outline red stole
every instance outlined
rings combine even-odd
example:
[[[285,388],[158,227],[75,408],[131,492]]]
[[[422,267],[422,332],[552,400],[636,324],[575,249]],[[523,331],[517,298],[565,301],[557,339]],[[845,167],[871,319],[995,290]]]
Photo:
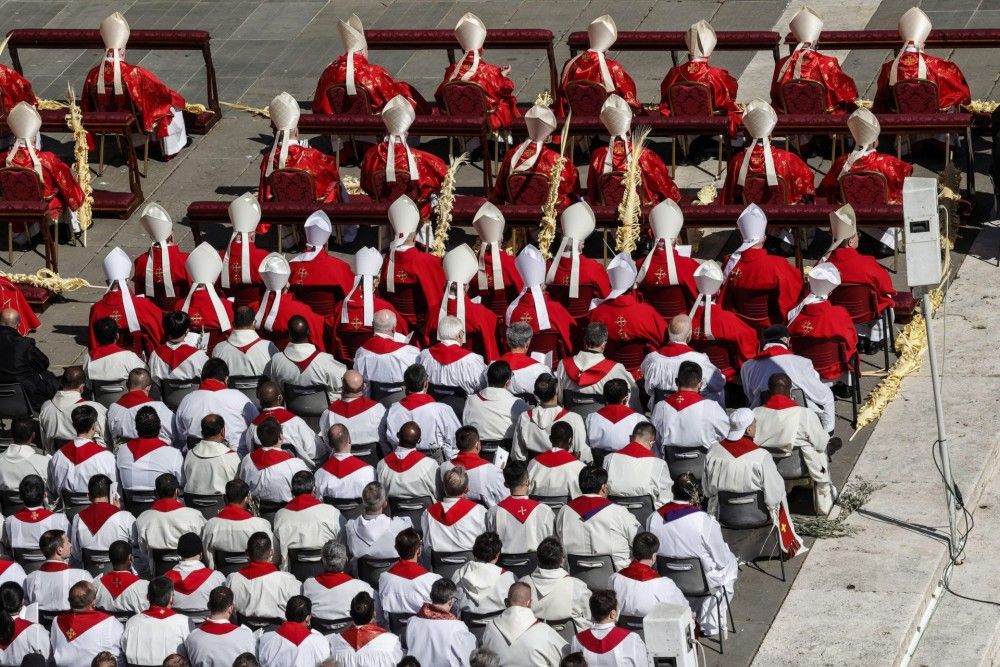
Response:
[[[466,516],[478,504],[466,498],[460,498],[446,511],[442,502],[436,503],[427,508],[428,514],[438,522],[449,527],[453,525]]]
[[[583,521],[587,521],[604,509],[614,504],[606,498],[595,496],[589,496],[583,495],[569,501],[567,506],[578,514]]]
[[[753,358],[757,360],[766,359],[778,356],[789,355],[794,354],[788,348],[783,345],[771,345],[763,350]]]
[[[168,446],[166,443],[158,438],[138,438],[128,442],[126,445],[133,457],[133,461],[137,461],[152,452],[160,448]]]
[[[615,424],[637,413],[627,406],[620,404],[614,404],[612,405],[607,405],[599,409],[597,413],[613,424]]]
[[[160,512],[171,512],[185,507],[182,503],[175,498],[166,498],[155,501],[151,507],[151,509]]]
[[[218,623],[207,620],[199,626],[200,630],[209,634],[216,635],[225,635],[241,627],[229,622]]]
[[[428,573],[426,569],[414,561],[404,560],[399,560],[386,572],[409,580],[413,580]]]
[[[642,582],[656,579],[660,577],[659,573],[651,567],[634,559],[629,566],[619,571],[619,574],[633,580]]]
[[[226,389],[229,387],[223,382],[216,379],[206,379],[200,383],[199,390],[211,391],[213,392]]]
[[[240,575],[249,580],[255,579],[278,571],[276,566],[269,562],[255,562],[250,563],[246,566],[238,571]]]
[[[310,493],[297,495],[285,505],[285,509],[292,511],[301,511],[322,504],[322,502]]]
[[[528,355],[518,353],[510,352],[500,357],[500,360],[505,361],[510,365],[512,371],[516,371],[529,367],[540,363],[538,361]]]
[[[762,406],[774,410],[781,410],[800,406],[792,399],[790,397],[778,394],[772,394],[769,398]]]
[[[349,456],[343,459],[339,459],[335,456],[331,456],[322,467],[322,469],[341,480],[357,471],[370,466],[363,460],[354,456]]]
[[[655,458],[649,448],[635,441],[631,441],[629,444],[616,453],[634,458]]]
[[[151,605],[150,607],[142,612],[145,615],[153,618],[162,619],[168,618],[176,614],[172,609],[164,607]]]
[[[331,589],[353,580],[351,576],[342,572],[339,573],[325,572],[315,576],[315,581],[327,589]]]
[[[675,357],[694,352],[694,349],[685,344],[676,342],[671,342],[658,350],[659,354],[666,357]]]
[[[253,419],[252,424],[258,426],[269,418],[275,419],[279,424],[283,424],[297,416],[283,407],[278,407],[263,409],[258,416]]]
[[[369,398],[361,396],[348,401],[340,399],[330,404],[328,408],[330,412],[346,419],[350,419],[363,413],[372,407],[378,404],[378,402]]]
[[[657,511],[666,524],[667,523],[691,514],[696,513],[701,511],[699,507],[689,503],[672,501],[660,507]]]
[[[52,573],[61,572],[70,569],[69,564],[65,562],[53,561],[45,561],[39,569],[41,572]]]
[[[10,641],[6,643],[0,643],[0,649],[6,650],[17,638],[22,632],[33,624],[31,621],[28,621],[21,618],[14,618],[13,620],[14,626]]]
[[[392,339],[379,336],[374,336],[362,345],[363,349],[378,355],[390,354],[408,345],[402,342],[396,341]]]
[[[310,365],[313,361],[321,352],[318,348],[309,355],[300,361],[294,361],[289,358],[289,361],[296,365],[300,372],[304,372]],[[287,354],[284,355],[288,358]]]
[[[459,345],[447,345],[439,343],[427,349],[429,354],[441,365],[448,365],[456,362],[472,353],[471,351],[466,349]]]
[[[566,373],[569,378],[580,387],[589,387],[604,379],[605,376],[612,370],[616,363],[615,361],[605,358],[590,368],[581,371],[577,365],[573,357],[567,357],[562,360],[563,366]]]
[[[71,441],[58,451],[74,465],[78,465],[99,454],[107,451],[104,447],[92,441],[88,441],[78,445]]]
[[[101,622],[110,617],[110,615],[100,611],[94,610],[93,611],[71,612],[59,615],[56,619],[56,623],[68,641],[72,642],[76,638],[80,636]]]
[[[516,498],[509,496],[499,502],[498,506],[503,509],[521,523],[524,524],[530,516],[533,511],[540,503],[529,498]]]
[[[297,646],[301,645],[311,634],[311,629],[301,623],[286,621],[274,631],[280,636]]]
[[[127,409],[129,409],[146,403],[153,402],[153,399],[149,397],[146,393],[140,390],[134,390],[126,393],[117,401],[118,404]]]
[[[750,438],[744,436],[734,441],[726,439],[721,441],[720,445],[726,449],[734,458],[738,458],[759,448]]]
[[[610,652],[615,648],[631,634],[627,629],[619,627],[613,627],[603,638],[597,639],[593,634],[591,628],[581,632],[576,635],[577,640],[586,651],[598,654],[604,654]]]
[[[172,569],[166,572],[164,576],[173,582],[175,591],[183,595],[190,595],[196,592],[215,571],[207,567],[203,567],[193,571],[185,577],[182,578],[181,574],[176,570]]]
[[[552,468],[567,464],[578,460],[572,453],[567,450],[561,449],[552,449],[536,456],[533,460],[540,465],[547,467]]]
[[[162,345],[156,349],[155,354],[163,361],[167,364],[171,371],[175,370],[178,367],[187,359],[199,350],[194,347],[183,343],[176,348],[172,348],[167,345]]]
[[[110,503],[104,502],[97,502],[80,511],[78,515],[80,519],[86,526],[92,535],[96,535],[106,522],[120,511],[120,508]]]
[[[359,627],[352,624],[340,634],[341,638],[357,652],[368,643],[387,631],[376,625],[368,624]]]
[[[292,454],[279,448],[258,448],[251,453],[250,457],[255,466],[259,470],[263,470],[295,457]]]
[[[390,454],[383,459],[387,467],[397,473],[405,472],[427,457],[416,450],[412,450],[402,459],[394,452]]]
[[[452,463],[456,466],[461,466],[468,470],[474,469],[478,467],[490,463],[474,452],[461,452],[452,459]]]
[[[95,361],[114,354],[125,351],[125,349],[116,344],[113,343],[108,345],[99,345],[89,350],[88,354],[91,361]]]
[[[235,504],[227,504],[224,508],[217,513],[217,517],[221,519],[233,521],[241,521],[254,518],[254,515],[245,509]]]
[[[14,514],[14,518],[23,523],[38,523],[53,515],[53,512],[45,508],[44,507],[31,509],[25,508]]]
[[[409,394],[399,401],[399,404],[409,411],[411,411],[428,404],[436,402],[434,398],[428,394],[424,393],[414,393]]]
[[[681,389],[664,399],[669,405],[677,411],[680,411],[705,399],[697,392],[685,389]]]

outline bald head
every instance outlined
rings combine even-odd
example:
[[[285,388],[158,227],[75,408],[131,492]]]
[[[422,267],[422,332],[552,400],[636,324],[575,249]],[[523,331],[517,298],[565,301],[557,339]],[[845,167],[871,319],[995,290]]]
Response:
[[[670,342],[686,343],[691,337],[692,325],[691,318],[687,315],[682,313],[677,315],[670,321],[668,333]]]
[[[409,421],[402,425],[397,434],[398,441],[400,446],[406,448],[411,449],[415,449],[421,438],[421,431],[419,425],[413,421]]]
[[[352,396],[356,396],[362,393],[364,385],[364,378],[358,371],[350,370],[344,374],[342,382],[342,397]]]
[[[0,311],[0,326],[10,327],[11,328],[16,329],[20,326],[21,318],[19,312],[13,309],[7,308]]]
[[[531,589],[529,585],[520,582],[516,582],[510,586],[506,602],[508,607],[521,607],[530,608],[532,602]]]
[[[394,313],[387,309],[383,309],[374,313],[373,318],[373,329],[375,333],[379,333],[387,335],[392,335],[396,327],[396,317]]]
[[[791,395],[792,383],[790,377],[784,373],[775,373],[768,379],[768,389],[771,395],[780,395],[788,397]]]
[[[63,374],[60,380],[61,389],[68,391],[80,390],[85,386],[86,380],[86,376],[81,366],[67,366],[64,370]]]
[[[282,405],[283,397],[279,387],[275,382],[267,381],[259,385],[257,392],[258,399],[260,400],[262,407],[276,407]]]
[[[335,424],[328,430],[328,438],[331,448],[338,453],[347,453],[351,451],[351,442],[349,430],[344,424]]]
[[[144,368],[136,368],[129,372],[127,383],[127,389],[130,391],[151,389],[152,383],[152,379],[149,371]]]

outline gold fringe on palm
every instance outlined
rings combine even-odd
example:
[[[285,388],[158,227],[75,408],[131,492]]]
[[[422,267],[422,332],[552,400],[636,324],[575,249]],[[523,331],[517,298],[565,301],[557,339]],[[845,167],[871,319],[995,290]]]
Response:
[[[963,109],[975,114],[991,114],[1000,106],[1000,102],[991,100],[973,100],[972,102],[966,105],[961,105]]]
[[[86,131],[83,125],[81,108],[77,105],[74,89],[68,83],[67,88],[67,100],[69,112],[66,117],[66,123],[74,138],[74,161],[73,165],[79,185],[84,195],[84,201],[76,212],[77,223],[83,231],[83,247],[87,246],[87,231],[92,224],[93,187],[91,181],[91,173],[89,163],[89,150]]]
[[[538,248],[544,259],[551,259],[550,248],[555,238],[557,207],[564,166],[567,160],[566,155],[569,139],[569,131],[572,118],[572,110],[567,115],[560,136],[560,152],[553,164],[549,174],[548,187],[546,199],[542,209],[542,217],[539,224]]]
[[[50,111],[55,110],[68,109],[69,107],[67,103],[56,100],[44,99],[38,99],[36,105],[37,109]]]
[[[349,195],[363,195],[365,193],[361,186],[359,178],[351,175],[341,175],[341,183],[343,184]]]
[[[696,199],[692,203],[692,205],[701,206],[705,206],[714,203],[718,197],[718,189],[713,185],[708,185],[699,189],[696,195]]]
[[[270,118],[270,111],[266,108],[256,107],[235,103],[231,103],[223,101],[220,104],[236,110],[244,111],[263,118]]]
[[[547,107],[551,107],[554,102],[553,96],[549,90],[545,89],[539,93],[533,104]]]
[[[185,104],[185,111],[194,114],[201,114],[206,112],[214,114],[215,112],[207,108],[204,104],[198,103],[189,103],[191,102]]]
[[[460,167],[468,161],[469,153],[463,153],[462,155],[452,160],[444,178],[436,206],[437,222],[431,246],[432,253],[439,257],[443,257],[446,251],[446,245],[450,230],[452,215],[452,210],[455,200],[456,176]]]
[[[870,110],[873,106],[873,100],[867,100],[859,98],[855,100],[856,107]]]
[[[641,198],[639,192],[641,185],[641,177],[639,160],[646,140],[650,134],[651,130],[650,126],[640,126],[632,130],[632,145],[630,161],[624,175],[624,196],[618,207],[620,225],[616,233],[616,251],[630,253],[635,249],[641,232],[640,222],[641,210]]]
[[[16,284],[24,284],[43,288],[55,294],[61,294],[65,292],[78,290],[82,288],[107,289],[102,285],[93,285],[86,280],[78,277],[70,278],[63,278],[49,268],[42,268],[34,274],[15,274],[0,272],[1,276]]]

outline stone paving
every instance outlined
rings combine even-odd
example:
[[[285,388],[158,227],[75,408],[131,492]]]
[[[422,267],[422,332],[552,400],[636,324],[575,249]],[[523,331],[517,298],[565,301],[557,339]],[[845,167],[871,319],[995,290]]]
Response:
[[[355,11],[369,28],[452,28],[463,12],[475,12],[491,27],[545,27],[555,34],[557,67],[570,57],[564,38],[601,14],[612,13],[620,30],[680,30],[705,17],[718,29],[774,29],[785,34],[788,21],[802,3],[779,0],[497,0],[486,1],[358,0],[352,2],[232,0],[44,1],[0,0],[0,30],[22,27],[94,27],[112,11],[122,11],[134,28],[181,28],[210,30],[221,100],[263,107],[281,90],[289,91],[307,110],[320,72],[342,50],[335,22]],[[272,143],[268,121],[225,108],[222,119],[207,136],[194,136],[191,145],[170,163],[153,159],[143,185],[147,201],[158,201],[179,221],[174,234],[183,249],[191,250],[191,233],[182,219],[191,200],[227,199],[257,188],[261,153]],[[1000,0],[815,0],[809,3],[825,18],[828,29],[894,28],[899,15],[913,4],[921,4],[937,27],[1000,27]],[[749,664],[789,587],[755,571],[742,572],[734,607],[740,630],[721,657],[708,649],[709,664]],[[64,245],[60,249],[61,275],[84,277],[96,285],[104,284],[100,260],[117,244],[134,256],[148,247],[148,239],[138,226],[138,210],[130,220],[96,219],[85,248]],[[57,368],[79,361],[89,304],[101,296],[98,290],[79,290],[46,311],[37,337]],[[80,89],[84,75],[100,58],[96,51],[27,51],[21,61],[40,98],[61,98],[68,80]],[[132,51],[127,59],[147,67],[193,102],[204,102],[205,84],[200,53]],[[371,59],[413,84],[429,99],[447,64],[444,53],[371,50]],[[740,101],[766,95],[773,64],[770,54],[718,52],[712,59],[740,78]],[[520,101],[529,102],[550,83],[545,59],[531,52],[489,50],[487,59],[512,66]],[[613,53],[634,77],[643,102],[658,102],[659,84],[671,61],[666,54]],[[989,50],[948,53],[962,66],[976,99],[995,98],[998,74],[996,57]],[[873,97],[875,77],[889,50],[839,53],[865,99]],[[990,145],[977,138],[978,214],[963,234],[959,248],[967,246],[992,202],[986,170]],[[716,180],[714,160],[679,167],[677,181],[687,194]],[[847,477],[867,438],[867,430],[847,444],[832,463],[833,478],[839,485]],[[125,189],[126,173],[112,155],[104,177],[93,176],[95,187]],[[0,256],[0,271],[33,272],[43,265],[40,254],[16,254],[13,268]],[[700,257],[718,257],[732,241],[728,231],[705,238]],[[459,174],[463,193],[476,194],[481,175],[469,166]],[[45,147],[68,156],[67,135],[46,136]],[[849,405],[842,405],[837,435],[849,437]],[[208,235],[211,242],[221,246],[229,234],[220,228]],[[830,163],[816,157],[810,161],[820,178]],[[669,161],[669,143],[657,141],[654,147]],[[431,142],[432,151],[447,152],[446,141]],[[788,565],[790,578],[801,564],[801,557]],[[326,139],[315,138],[312,145],[328,148]],[[344,174],[357,175],[357,168],[344,167]],[[587,167],[578,159],[583,181]],[[866,389],[875,381],[866,377]]]

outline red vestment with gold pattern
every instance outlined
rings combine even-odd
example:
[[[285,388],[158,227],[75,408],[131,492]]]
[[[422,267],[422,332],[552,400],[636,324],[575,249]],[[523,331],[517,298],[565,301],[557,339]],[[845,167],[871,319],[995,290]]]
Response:
[[[658,155],[650,149],[644,147],[639,158],[639,167],[641,182],[641,200],[644,205],[652,205],[669,198],[678,203],[681,198],[680,190],[670,176],[668,167]],[[608,149],[605,145],[592,152],[587,182],[588,197],[592,203],[603,201],[600,192],[600,181]],[[628,166],[625,143],[621,141],[614,141],[610,171],[624,174]]]
[[[232,303],[227,299],[220,297],[220,301],[227,315],[230,325],[229,329],[223,331],[213,304],[205,286],[199,286],[193,292],[187,313],[191,322],[191,331],[197,333],[209,333],[208,351],[210,352],[218,342],[226,337],[231,329],[234,318],[234,309]],[[182,311],[185,299],[179,299],[174,306],[174,311]]]
[[[480,58],[477,69],[468,82],[478,84],[484,91],[487,101],[491,129],[509,128],[514,118],[519,118],[521,114],[517,107],[517,100],[514,95],[515,85],[513,81],[503,74],[500,67],[486,62]],[[443,80],[435,92],[435,97],[439,106],[443,109],[443,89],[449,82],[462,80],[462,76],[471,68],[473,61],[473,54],[469,51],[460,62],[449,65],[445,72]],[[458,75],[452,80],[452,75],[457,69]]]
[[[312,175],[315,186],[315,200],[328,203],[340,201],[340,185],[339,171],[335,157],[326,154],[312,147],[291,143],[288,148],[287,158],[284,169],[300,169],[308,172]],[[269,178],[265,174],[267,166],[267,159],[270,154],[269,149],[262,160],[261,167],[260,190],[263,194],[263,201],[273,199]],[[279,169],[280,149],[274,153],[273,164],[273,169]]]
[[[858,92],[854,80],[843,71],[837,58],[823,54],[811,49],[802,49],[782,58],[775,66],[770,93],[772,106],[776,109],[784,109],[780,90],[781,84],[796,78],[820,82],[826,87],[826,111],[846,111],[851,109],[858,98]],[[797,63],[801,63],[799,77],[794,76]],[[789,64],[782,74],[782,68]]]
[[[926,54],[922,54],[926,65],[927,80],[934,82],[938,88],[939,109],[943,111],[960,104],[967,104],[971,102],[971,92],[963,74],[960,69],[954,62]],[[883,64],[877,80],[877,88],[872,110],[875,113],[893,113],[896,107],[892,89],[889,83],[892,61]],[[899,62],[897,73],[897,80],[917,79],[918,69],[918,59],[916,53],[911,52],[903,55]]]
[[[888,188],[888,204],[902,204],[902,191],[904,180],[913,174],[913,166],[906,162],[892,155],[875,152],[859,157],[852,165],[848,173],[863,171],[874,171],[885,175]],[[821,196],[834,203],[843,203],[839,182],[843,168],[849,156],[847,153],[838,157],[820,183],[818,191]]]
[[[5,113],[22,101],[29,103],[33,106],[37,104],[37,99],[28,80],[14,69],[6,65],[0,64],[0,109]]]
[[[35,330],[40,326],[40,321],[28,303],[20,289],[6,277],[0,276],[0,309],[15,309],[19,314],[21,320],[17,331],[22,335],[27,335],[30,331]]]
[[[550,323],[550,328],[560,335],[562,349],[558,357],[564,357],[570,355],[574,349],[573,342],[573,336],[576,322],[563,305],[549,297],[547,293],[542,292]],[[540,331],[537,319],[536,309],[533,295],[530,291],[523,295],[519,302],[510,313],[509,323],[522,322],[528,323],[536,334]]]
[[[642,281],[637,288],[642,296],[645,288],[669,285],[669,276],[666,259],[665,248],[661,242],[657,242],[656,246],[653,251],[653,257]],[[675,249],[672,249],[679,286],[685,290],[692,304],[699,293],[694,276],[694,272],[699,266],[698,262],[692,258],[683,256]],[[640,270],[645,258],[636,259],[636,267]],[[643,301],[649,301],[645,297]]]
[[[394,281],[397,292],[404,285],[416,285],[423,296],[428,308],[439,301],[445,286],[445,279],[440,257],[411,247],[401,253],[398,249],[395,254]],[[392,293],[388,293],[386,275],[389,259],[387,254],[380,272],[379,295],[391,303],[395,301]],[[411,329],[419,324],[412,314],[404,314]],[[426,313],[428,319],[430,311]]]
[[[81,97],[81,110],[86,111],[133,111],[133,106],[143,131],[161,138],[167,136],[168,127],[173,115],[172,108],[182,112],[185,108],[186,104],[184,97],[171,89],[156,76],[145,68],[121,61],[121,81],[128,95],[114,96],[114,69],[110,63],[102,63],[91,69],[87,75]],[[98,94],[97,83],[102,67],[104,71],[105,95]]]
[[[598,53],[588,49],[573,60],[569,61],[563,71],[560,86],[560,113],[564,115],[569,109],[566,99],[566,87],[569,82],[582,80],[595,82],[604,86]],[[642,105],[637,95],[636,85],[631,77],[617,60],[605,57],[605,61],[614,87],[608,94],[615,94],[623,98],[633,111],[638,113],[642,111]]]
[[[667,332],[667,325],[663,317],[658,314],[652,306],[638,301],[634,293],[628,293],[606,300],[591,311],[588,317],[589,323],[602,323],[607,327],[610,340],[623,342],[637,340],[642,340],[648,343],[647,353],[663,345]]]
[[[515,258],[504,250],[499,253],[505,294],[507,303],[512,302],[521,291],[523,287],[523,281],[516,267]],[[469,289],[470,297],[483,296],[494,291],[494,283],[492,267],[492,253],[486,252],[484,259],[484,271],[487,282],[487,287],[484,291],[479,288],[478,275],[472,279]]]
[[[354,75],[356,88],[364,90],[368,98],[372,114],[380,114],[385,104],[395,96],[402,95],[416,108],[426,105],[419,93],[408,83],[395,80],[383,67],[369,62],[365,55],[359,52],[354,52]],[[326,93],[330,87],[345,84],[347,73],[347,54],[343,54],[326,67],[319,80],[315,92],[312,105],[312,112],[316,114],[333,114],[334,110]]]
[[[860,284],[872,286],[878,296],[878,312],[882,313],[886,308],[894,307],[896,291],[887,270],[873,257],[860,253],[857,249],[842,246],[834,250],[826,260],[838,268],[843,284]]]
[[[42,169],[42,181],[44,197],[49,201],[49,214],[53,219],[58,218],[64,208],[68,208],[72,211],[77,211],[84,201],[84,195],[69,166],[53,153],[48,151],[35,151]],[[34,166],[29,154],[24,147],[20,145],[11,163],[12,166],[33,170]],[[10,150],[0,152],[0,168],[7,166],[7,158]]]
[[[326,341],[326,324],[324,318],[317,314],[307,305],[296,299],[291,292],[282,292],[281,299],[272,329],[268,331],[263,324],[256,330],[261,337],[273,342],[280,351],[288,344],[288,323],[294,316],[301,316],[307,321],[309,329],[309,340],[320,352],[327,352]],[[276,296],[273,292],[265,296],[265,321]],[[259,312],[260,303],[255,303],[250,306],[255,312]]]
[[[694,61],[677,65],[671,68],[661,83],[660,90],[661,99],[660,106],[660,114],[670,116],[669,90],[674,84],[689,82],[702,83],[708,86],[712,94],[714,110],[718,112],[725,112],[730,113],[739,111],[736,101],[738,90],[738,81],[724,68],[716,67],[705,61]]]
[[[741,319],[738,315],[723,308],[717,303],[713,302],[711,306],[711,323],[713,340],[732,342],[735,346],[739,365],[756,355],[758,351],[759,339],[756,330]],[[704,305],[699,305],[692,317],[692,341],[703,341],[707,340],[704,329]],[[725,369],[726,381],[732,381],[738,377],[738,368],[736,369]]]
[[[516,146],[505,153],[489,198],[493,202],[499,204],[518,204],[508,188],[508,179],[517,165],[511,164],[518,147]],[[557,207],[562,208],[572,203],[572,195],[576,195],[579,190],[579,176],[575,165],[567,158],[562,169],[562,177],[559,185]],[[530,172],[543,174],[547,179],[560,153],[544,145],[536,163],[531,167]],[[522,164],[535,155],[535,144],[529,144],[518,159],[518,165]],[[543,201],[547,196],[547,185],[540,193]]]
[[[841,339],[846,345],[846,355],[848,359],[856,353],[857,343],[857,334],[852,318],[846,309],[832,304],[825,300],[820,302],[807,305],[800,312],[788,325],[788,330],[792,337],[803,337],[819,339]],[[827,380],[834,379],[839,373],[831,373],[829,369],[816,368],[822,379]]]
[[[140,331],[131,333],[131,344],[128,348],[140,355],[152,353],[163,341],[163,311],[149,299],[133,294],[132,299]],[[94,303],[90,310],[88,333],[88,348],[93,351],[98,345],[95,337],[93,325],[99,318],[110,317],[118,324],[119,331],[123,336],[129,334],[127,319],[120,291],[116,290],[105,293],[98,302]]]
[[[743,252],[738,262],[729,275],[720,292],[719,301],[726,309],[734,312],[738,310],[732,303],[727,288],[732,286],[753,290],[768,290],[776,292],[778,306],[782,316],[786,316],[789,311],[797,305],[803,289],[803,281],[801,273],[783,257],[772,255],[762,248],[750,248]],[[722,264],[728,263],[728,255]]]
[[[812,170],[799,156],[771,145],[776,175],[785,182],[787,189],[787,201],[792,204],[802,203],[806,197],[815,195],[814,175]],[[742,203],[742,188],[737,182],[741,167],[747,153],[746,149],[732,157],[728,166],[722,197],[723,202],[729,204]],[[764,147],[759,144],[754,148],[747,174],[765,175]]]
[[[420,206],[422,218],[428,218],[431,210],[430,197],[439,190],[448,168],[444,161],[432,154],[416,148],[410,148],[419,172],[419,178],[414,181],[411,177],[404,193]],[[366,150],[361,167],[360,184],[363,190],[374,199],[379,199],[379,188],[376,183],[376,174],[385,172],[388,159],[388,143],[384,141]],[[394,147],[396,179],[406,179],[409,169],[406,151],[400,144]]]
[[[353,288],[354,274],[347,262],[322,250],[311,260],[290,262],[291,275],[289,281],[293,290],[297,287],[329,287],[338,293],[337,300],[342,299]]]
[[[137,256],[134,262],[133,277],[134,293],[139,294],[145,294],[146,272],[150,255],[153,255],[153,278],[154,294],[149,296],[155,300],[161,300],[167,298],[165,293],[161,249],[157,247]],[[183,299],[189,290],[190,280],[185,267],[188,254],[182,251],[176,244],[171,243],[167,246],[170,263],[170,271],[169,280],[174,285],[175,297]]]

